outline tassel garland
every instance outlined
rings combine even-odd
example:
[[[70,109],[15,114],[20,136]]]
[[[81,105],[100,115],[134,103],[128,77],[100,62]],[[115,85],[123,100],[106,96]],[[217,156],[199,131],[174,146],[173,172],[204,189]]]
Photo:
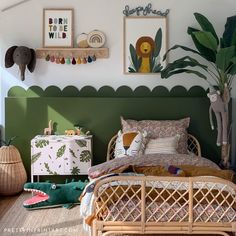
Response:
[[[79,58],[71,57],[69,56],[65,58],[62,55],[62,57],[51,55],[50,57],[49,53],[47,56],[46,54],[45,60],[48,62],[50,62],[58,64],[65,64],[70,65],[70,64],[74,65],[78,64],[85,64],[89,63],[89,64],[96,61],[96,56],[94,55],[90,56],[90,55],[86,57],[77,57]]]

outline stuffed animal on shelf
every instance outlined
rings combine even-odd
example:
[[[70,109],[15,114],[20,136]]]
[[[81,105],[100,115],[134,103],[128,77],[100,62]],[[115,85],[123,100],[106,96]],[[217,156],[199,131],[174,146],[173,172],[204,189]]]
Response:
[[[209,110],[209,116],[210,120],[211,128],[214,129],[214,127],[212,119],[212,110],[215,114],[217,123],[218,134],[217,132],[217,145],[220,146],[223,144],[227,144],[228,142],[228,137],[227,139],[228,134],[227,131],[228,123],[227,119],[228,115],[225,102],[222,99],[219,91],[212,91],[206,95],[209,97],[211,104]]]

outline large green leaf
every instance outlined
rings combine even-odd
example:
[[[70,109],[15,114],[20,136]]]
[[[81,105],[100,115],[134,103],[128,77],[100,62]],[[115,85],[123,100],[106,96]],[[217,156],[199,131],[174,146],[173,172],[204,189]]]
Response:
[[[157,57],[159,55],[162,45],[162,32],[161,28],[159,28],[156,34],[155,39],[155,46],[154,53],[154,57]]]
[[[236,75],[236,64],[232,65],[232,66],[230,70],[229,69],[229,74],[234,75]]]
[[[161,72],[162,68],[163,68],[160,63],[156,65],[155,65],[152,71],[154,73],[156,73]]]
[[[217,35],[213,26],[206,17],[199,13],[194,13],[195,18],[198,22],[204,32],[205,31],[210,32],[212,34],[216,41],[217,45],[219,44],[219,40]]]
[[[212,33],[205,31],[198,31],[193,33],[196,38],[200,44],[204,45],[203,46],[208,48],[214,51],[218,50],[217,49],[217,42],[215,38],[212,34]]]
[[[236,41],[234,37],[235,37],[236,25],[236,15],[234,16],[228,17],[225,25],[225,29],[223,35],[223,47],[228,47],[232,45],[235,45],[236,43]]]
[[[232,63],[229,68],[229,74],[234,75],[236,74],[236,57],[234,57],[229,61]]]
[[[207,77],[203,74],[197,71],[192,70],[188,69],[178,69],[180,70],[175,70],[168,73],[165,78],[167,78],[173,75],[183,73],[191,73],[197,75],[197,76],[206,80],[207,80]]]
[[[130,52],[132,63],[133,65],[135,70],[138,71],[139,70],[139,66],[137,54],[135,49],[133,45],[131,44],[130,43],[129,50],[130,48]]]
[[[168,50],[167,51],[164,55],[163,57],[163,61],[166,60],[167,54],[172,50],[176,50],[174,49],[180,48],[186,51],[189,51],[200,55],[201,57],[201,54],[197,51],[187,47],[180,45],[175,45]]]
[[[217,67],[224,71],[226,70],[230,63],[232,58],[233,58],[235,49],[235,46],[231,46],[231,47],[224,48],[220,48],[217,54],[216,55],[216,63]]]
[[[153,69],[153,68],[155,64],[155,58],[153,54],[154,53],[152,53],[149,59],[150,71],[151,73]]]
[[[211,62],[214,62],[215,64],[216,57],[216,53],[210,49],[209,49],[201,44],[196,38],[194,34],[194,32],[199,32],[199,30],[191,27],[188,27],[187,33],[190,35],[191,35],[191,37],[195,46],[199,52],[200,55],[207,60]]]
[[[165,69],[164,68],[161,72],[161,77],[164,78],[168,78],[170,73],[173,71],[173,74],[170,75],[176,74],[175,73],[175,70],[179,69],[183,69],[187,67],[199,67],[207,71],[207,66],[201,64],[196,60],[188,56],[183,57],[173,62],[168,64]]]

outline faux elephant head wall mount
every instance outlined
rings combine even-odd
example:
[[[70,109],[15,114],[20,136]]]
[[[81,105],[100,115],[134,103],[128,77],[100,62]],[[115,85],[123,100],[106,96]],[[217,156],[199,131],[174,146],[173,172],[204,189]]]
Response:
[[[15,63],[19,66],[21,74],[21,80],[24,81],[25,77],[25,72],[26,66],[31,73],[34,71],[36,63],[36,54],[34,50],[24,46],[11,46],[7,51],[5,55],[5,67],[8,68],[12,67],[14,64]]]

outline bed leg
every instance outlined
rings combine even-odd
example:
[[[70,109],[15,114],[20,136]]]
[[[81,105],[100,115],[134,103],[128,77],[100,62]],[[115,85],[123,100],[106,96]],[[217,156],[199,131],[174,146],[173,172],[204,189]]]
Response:
[[[96,220],[93,220],[92,227],[92,236],[98,236],[98,233],[97,224]]]

